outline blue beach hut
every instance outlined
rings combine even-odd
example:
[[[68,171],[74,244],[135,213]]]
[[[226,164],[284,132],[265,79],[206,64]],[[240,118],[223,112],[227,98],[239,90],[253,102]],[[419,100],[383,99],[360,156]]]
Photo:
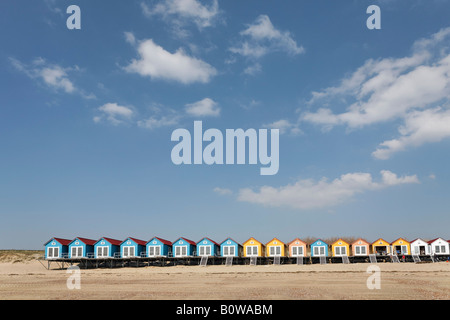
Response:
[[[78,258],[92,258],[94,255],[94,245],[96,242],[95,240],[78,237],[77,237],[69,243],[68,247],[69,251],[69,258],[73,259]]]
[[[310,245],[311,251],[311,256],[314,257],[328,256],[328,244],[323,241],[320,239],[318,239]]]
[[[120,245],[120,250],[121,256],[122,258],[141,257],[145,252],[146,247],[146,243],[145,241],[134,238],[128,237],[127,239],[123,241]]]
[[[44,257],[46,259],[57,259],[64,258],[68,256],[68,246],[71,241],[71,240],[59,238],[52,238],[44,244],[45,248]]]
[[[230,238],[226,238],[220,245],[220,253],[222,257],[238,257],[242,255],[243,248],[241,244]]]
[[[217,256],[219,255],[219,251],[220,245],[218,244],[214,241],[206,237],[197,242],[196,247],[197,256],[209,256],[207,257],[213,256]]]
[[[97,241],[94,245],[95,258],[99,259],[100,258],[111,258],[115,257],[115,255],[120,253],[120,245],[122,241],[114,239],[103,237]]]
[[[172,248],[173,257],[183,257],[194,256],[195,251],[196,247],[196,243],[191,240],[182,237],[178,239],[173,243]]]
[[[172,244],[170,241],[157,237],[153,238],[147,242],[146,247],[147,257],[167,257],[171,254],[172,248]]]

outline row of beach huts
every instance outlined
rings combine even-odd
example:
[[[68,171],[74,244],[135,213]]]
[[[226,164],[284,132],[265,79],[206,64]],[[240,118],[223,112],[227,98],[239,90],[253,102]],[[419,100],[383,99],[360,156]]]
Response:
[[[149,258],[166,257],[170,258],[197,257],[321,257],[368,256],[372,254],[385,256],[386,255],[415,255],[419,256],[430,255],[450,255],[450,240],[439,238],[428,241],[419,238],[412,241],[400,238],[392,242],[388,242],[381,238],[373,242],[369,242],[361,238],[351,243],[345,242],[342,238],[330,244],[319,239],[309,244],[298,238],[288,243],[283,242],[276,238],[265,244],[252,237],[241,244],[230,238],[218,243],[206,237],[197,242],[182,237],[173,242],[154,236],[149,242],[130,237],[123,240],[118,240],[105,237],[95,240],[78,237],[73,239],[52,238],[45,243],[45,260],[62,259],[72,259],[89,258],[96,259],[145,257]]]

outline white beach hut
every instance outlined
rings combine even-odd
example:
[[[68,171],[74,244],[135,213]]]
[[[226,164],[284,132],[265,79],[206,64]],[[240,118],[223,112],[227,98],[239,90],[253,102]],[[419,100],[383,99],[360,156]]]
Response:
[[[414,255],[430,255],[430,251],[431,247],[428,243],[422,239],[419,238],[414,240],[410,243],[411,249],[411,254]]]

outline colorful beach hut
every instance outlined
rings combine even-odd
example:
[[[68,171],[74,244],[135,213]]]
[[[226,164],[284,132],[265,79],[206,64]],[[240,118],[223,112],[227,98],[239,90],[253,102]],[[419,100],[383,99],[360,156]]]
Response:
[[[278,239],[276,237],[266,244],[266,249],[267,257],[284,256],[285,256],[288,251],[287,249],[287,245]]]
[[[263,244],[254,238],[252,237],[243,243],[244,255],[244,257],[261,257],[265,256],[265,248],[264,244]]]
[[[392,253],[394,253],[398,255],[410,255],[411,250],[410,249],[410,243],[406,240],[404,238],[400,238],[391,243],[392,249]]]
[[[334,257],[349,256],[350,252],[350,245],[342,239],[338,239],[338,240],[334,242],[331,244],[332,252],[332,256]]]
[[[427,242],[430,244],[431,248],[431,254],[441,255],[445,255],[450,253],[449,246],[449,242],[445,240],[442,238],[437,238]]]
[[[430,252],[431,246],[424,240],[419,238],[414,240],[410,242],[411,254],[413,255],[428,255],[432,254]]]
[[[89,239],[85,238],[77,237],[69,243],[68,247],[69,253],[69,258],[73,259],[78,258],[93,258],[94,256],[94,246],[96,242],[96,240]]]
[[[152,239],[147,242],[146,247],[147,257],[167,257],[171,255],[172,249],[172,242],[169,241],[158,237],[153,237]]]
[[[372,243],[372,253],[378,255],[386,255],[390,253],[390,243],[381,238]]]
[[[292,257],[304,257],[306,256],[308,244],[300,239],[298,238],[297,238],[289,243],[288,242],[289,256]]]
[[[196,247],[196,243],[193,241],[186,238],[181,237],[174,242],[172,246],[172,250],[174,258],[175,257],[185,257],[194,256]]]
[[[45,248],[44,257],[46,259],[58,259],[62,258],[67,257],[68,253],[68,246],[72,240],[60,238],[52,238],[44,244]]]
[[[217,256],[219,255],[219,251],[220,245],[218,244],[214,241],[206,237],[197,242],[196,247],[197,252],[197,256],[203,257],[204,256],[210,257],[213,256]]]
[[[310,245],[311,251],[311,256],[314,257],[328,256],[328,244],[323,241],[324,240],[318,239]]]
[[[111,258],[115,257],[116,253],[120,253],[120,245],[122,241],[114,239],[103,237],[97,241],[94,245],[95,258],[99,259],[100,258]]]
[[[220,245],[220,253],[222,257],[238,257],[242,256],[242,254],[243,246],[236,241],[231,238],[226,238]]]
[[[351,249],[353,257],[354,256],[368,256],[370,251],[370,248],[371,244],[365,240],[361,238],[360,238],[351,244]]]
[[[141,257],[145,252],[146,246],[146,242],[142,240],[130,237],[129,237],[123,241],[120,245],[120,256],[123,258]]]

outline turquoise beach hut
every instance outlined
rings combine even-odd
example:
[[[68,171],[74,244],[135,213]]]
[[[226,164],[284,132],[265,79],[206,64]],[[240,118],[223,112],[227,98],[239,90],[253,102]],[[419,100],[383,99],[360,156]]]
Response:
[[[52,238],[44,244],[45,248],[44,257],[46,259],[55,259],[66,258],[68,255],[68,246],[71,241],[71,240],[59,238]]]
[[[241,244],[231,238],[226,238],[220,245],[220,253],[222,257],[238,257],[242,255],[243,248]]]
[[[118,254],[120,254],[120,245],[122,241],[114,239],[103,237],[97,241],[94,245],[95,258],[99,259],[104,258],[112,258],[116,256]]]
[[[170,241],[157,237],[153,238],[147,242],[146,247],[147,257],[167,257],[171,255],[172,249],[172,244]]]
[[[317,257],[328,256],[328,244],[323,241],[320,239],[318,239],[310,245],[311,251],[311,256],[313,257]]]
[[[197,256],[207,256],[209,257],[213,256],[217,256],[219,255],[219,251],[220,245],[214,241],[206,237],[197,242],[196,247],[197,252]]]
[[[187,257],[194,256],[196,247],[196,243],[191,240],[182,237],[178,239],[173,243],[172,248],[173,257]]]
[[[146,247],[146,243],[145,241],[130,237],[129,237],[123,241],[120,245],[120,256],[123,258],[141,257],[145,253]]]
[[[94,246],[96,242],[96,240],[89,239],[85,238],[77,237],[69,243],[68,248],[69,252],[69,258],[73,259],[80,258],[93,258],[94,256]]]

